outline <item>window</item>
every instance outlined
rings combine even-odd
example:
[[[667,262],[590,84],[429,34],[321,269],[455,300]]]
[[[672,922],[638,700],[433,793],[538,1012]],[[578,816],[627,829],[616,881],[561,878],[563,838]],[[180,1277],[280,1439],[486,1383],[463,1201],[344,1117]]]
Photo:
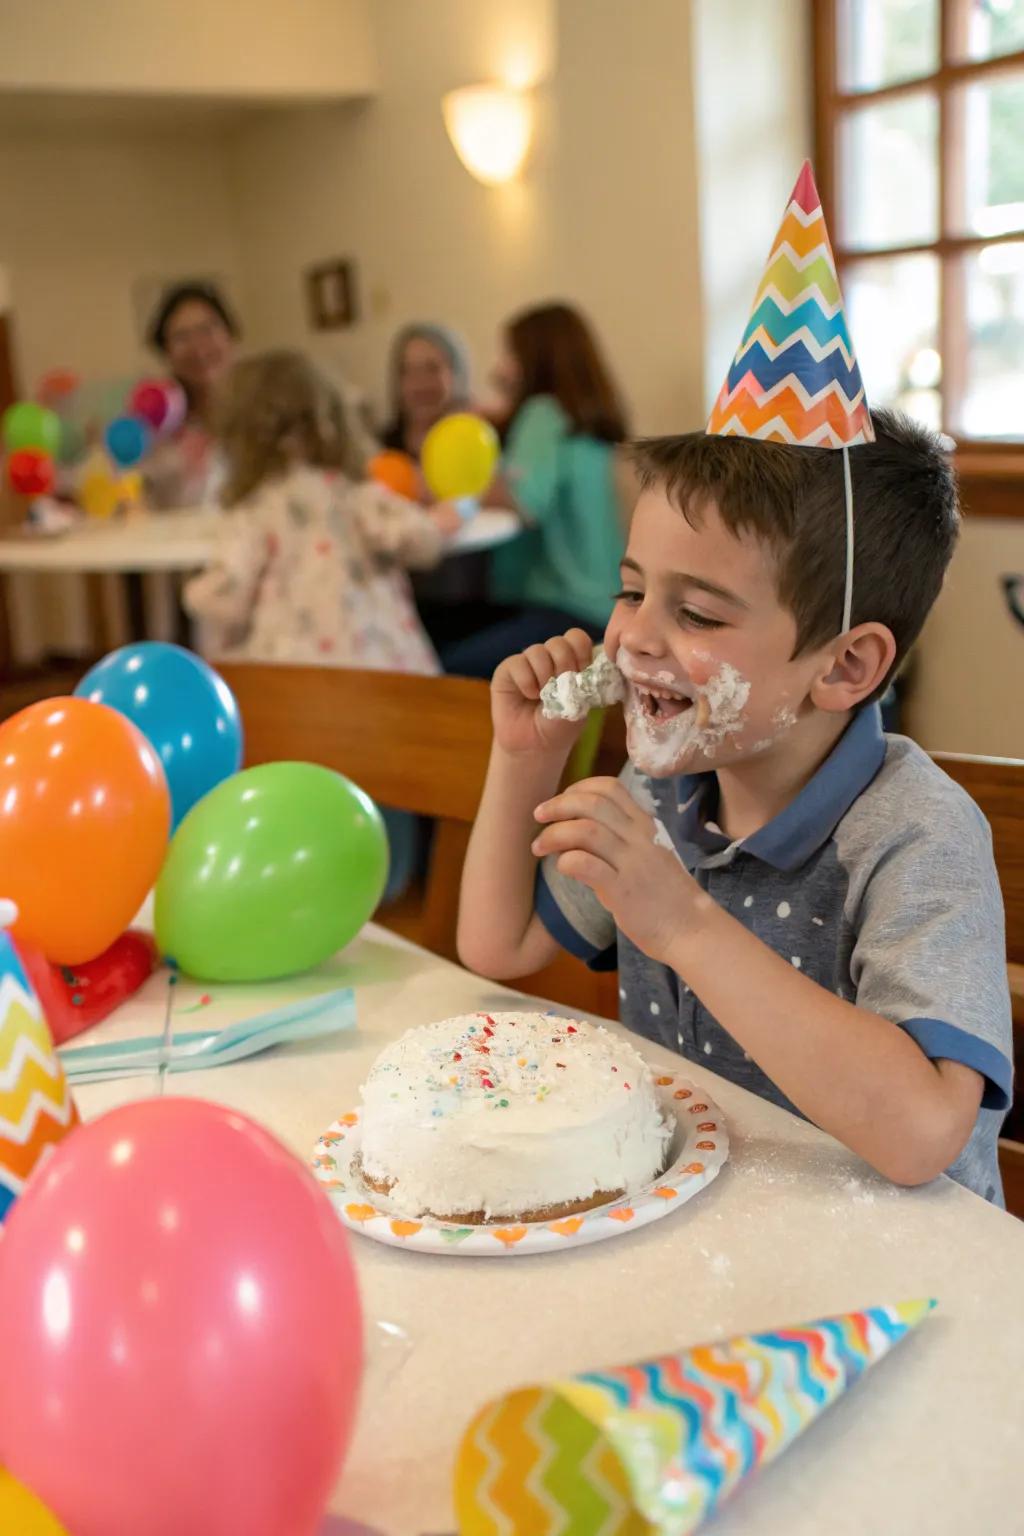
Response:
[[[894,405],[980,450],[1021,453],[1016,468],[1024,468],[1024,0],[814,0],[818,175],[870,403]]]

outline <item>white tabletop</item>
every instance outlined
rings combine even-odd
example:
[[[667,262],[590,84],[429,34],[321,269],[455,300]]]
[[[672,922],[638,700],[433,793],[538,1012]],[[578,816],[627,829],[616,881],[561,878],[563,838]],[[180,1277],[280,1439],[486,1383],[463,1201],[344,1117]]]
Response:
[[[65,533],[52,536],[19,535],[0,538],[0,573],[16,571],[98,573],[116,573],[162,571],[194,571],[205,567],[214,556],[219,514],[204,509],[133,515],[122,520],[88,520]],[[520,523],[514,512],[484,509],[463,525],[446,544],[445,554],[460,554],[485,550],[508,541],[519,529]]]
[[[695,1065],[688,1068],[728,1115],[732,1154],[719,1179],[676,1214],[633,1234],[559,1255],[481,1259],[411,1254],[353,1237],[368,1326],[370,1362],[355,1444],[331,1508],[392,1536],[452,1530],[451,1472],[457,1440],[481,1402],[515,1384],[648,1357],[694,1343],[882,1303],[935,1295],[940,1309],[818,1423],[715,1522],[715,1536],[893,1536],[918,1529],[934,1536],[1014,1529],[1024,1431],[1024,1226],[945,1179],[919,1191],[901,1191],[879,1179],[830,1137]],[[283,1050],[220,1069],[168,1078],[168,1092],[213,1098],[256,1117],[305,1159],[331,1121],[358,1102],[358,1089],[383,1044],[407,1026],[482,1008],[505,1007],[516,996],[372,927],[318,979],[303,978],[284,989],[294,995],[343,983],[356,987],[359,1032]],[[90,1039],[158,1033],[167,986],[160,975]],[[209,987],[212,1005],[182,1021],[182,1028],[224,1024],[280,1002],[280,984],[271,999],[256,989]],[[79,1087],[77,1101],[87,1116],[149,1093],[152,1083],[140,1078]],[[639,1041],[651,1062],[678,1066],[678,1057]],[[177,1007],[187,1007],[204,989],[182,982]],[[379,1323],[402,1330],[389,1344]]]

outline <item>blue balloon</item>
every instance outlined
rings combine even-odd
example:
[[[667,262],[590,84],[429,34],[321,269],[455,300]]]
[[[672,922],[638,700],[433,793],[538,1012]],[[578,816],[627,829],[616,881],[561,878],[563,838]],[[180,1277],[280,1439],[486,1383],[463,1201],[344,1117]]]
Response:
[[[240,770],[243,751],[242,727],[237,702],[225,682],[201,658],[174,644],[147,641],[126,646],[108,655],[85,676],[75,690],[77,696],[109,705],[133,722],[157,750],[165,771],[172,800],[173,828],[177,827],[188,811],[214,787]]]
[[[105,431],[105,443],[108,453],[118,467],[125,469],[131,468],[143,458],[151,442],[152,434],[148,425],[136,417],[122,416],[110,422]]]

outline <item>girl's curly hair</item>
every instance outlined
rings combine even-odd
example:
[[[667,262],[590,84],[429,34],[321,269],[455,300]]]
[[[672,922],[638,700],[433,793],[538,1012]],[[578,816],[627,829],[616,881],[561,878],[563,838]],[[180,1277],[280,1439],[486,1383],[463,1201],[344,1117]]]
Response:
[[[341,470],[354,479],[363,478],[365,466],[360,458],[342,399],[304,355],[294,350],[277,350],[248,358],[235,365],[226,384],[217,415],[217,435],[226,463],[226,477],[220,500],[226,508],[244,501],[264,480],[283,473],[296,462]]]

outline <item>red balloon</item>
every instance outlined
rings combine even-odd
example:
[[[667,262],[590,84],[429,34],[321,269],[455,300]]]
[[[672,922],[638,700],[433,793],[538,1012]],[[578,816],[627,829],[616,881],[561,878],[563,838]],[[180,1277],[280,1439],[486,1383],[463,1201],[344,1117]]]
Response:
[[[55,472],[53,460],[47,453],[36,449],[19,449],[9,456],[7,469],[10,485],[19,495],[34,496],[47,494],[53,488]]]
[[[131,393],[129,405],[131,413],[145,422],[156,432],[173,432],[180,426],[186,414],[187,404],[182,388],[175,380],[142,380]]]
[[[245,1116],[209,1103],[166,1097],[127,1105],[81,1127],[63,1141],[14,1206],[6,1222],[0,1276],[0,1434],[4,1462],[76,1536],[314,1536],[341,1465],[353,1425],[362,1361],[361,1309],[346,1234],[311,1174],[270,1135]]]
[[[74,967],[55,965],[45,959],[41,952],[23,943],[15,943],[27,974],[41,1006],[55,1044],[59,1046],[100,1022],[138,991],[159,964],[157,946],[150,935],[130,930],[94,960]]]

